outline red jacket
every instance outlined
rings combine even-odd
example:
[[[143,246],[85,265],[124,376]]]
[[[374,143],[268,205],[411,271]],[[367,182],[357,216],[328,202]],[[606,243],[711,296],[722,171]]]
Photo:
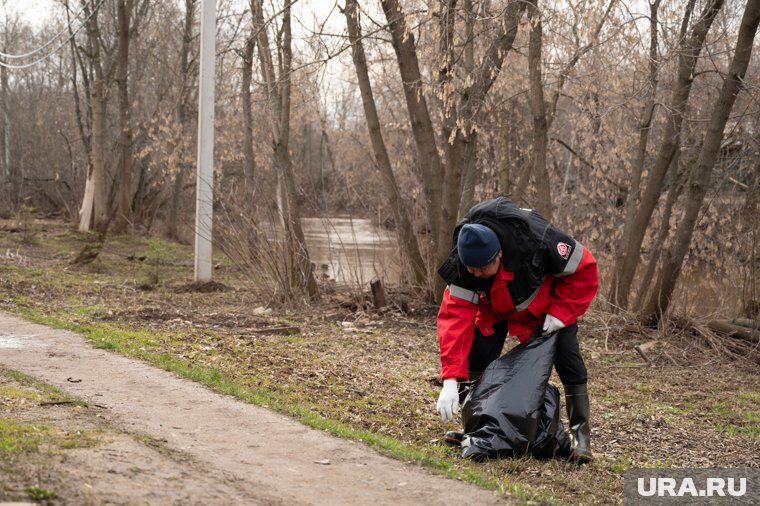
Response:
[[[449,284],[445,291],[437,319],[441,364],[441,379],[454,378],[465,381],[468,377],[468,358],[474,335],[475,325],[486,336],[493,333],[492,325],[498,321],[507,320],[509,334],[518,338],[521,342],[529,338],[535,329],[543,323],[548,313],[557,318],[567,325],[571,325],[589,308],[598,288],[597,262],[589,251],[566,234],[552,226],[535,212],[518,208],[507,199],[499,198],[479,205],[471,210],[455,231],[452,255],[439,272]],[[487,225],[497,233],[502,243],[502,263],[497,274],[489,280],[478,279],[468,274],[456,255],[456,240],[460,227],[466,223],[479,223]]]

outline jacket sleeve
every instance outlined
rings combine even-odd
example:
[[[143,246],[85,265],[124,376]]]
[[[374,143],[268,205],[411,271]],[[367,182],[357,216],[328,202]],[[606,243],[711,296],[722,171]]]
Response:
[[[465,294],[459,292],[460,288],[451,288],[461,296],[453,296],[448,286],[445,290],[437,318],[437,327],[440,349],[441,371],[441,379],[455,378],[461,381],[468,380],[468,358],[474,336],[475,320],[478,311],[479,303],[476,292],[466,291],[470,297],[468,301]]]
[[[566,325],[570,325],[587,311],[598,289],[598,275],[596,261],[591,252],[566,233],[552,225],[548,225],[542,238],[546,251],[546,257],[547,273],[555,276],[548,313],[559,319]]]
[[[573,240],[572,249],[569,255],[569,261],[564,264],[559,272],[553,272],[555,280],[548,313],[557,318],[567,325],[574,323],[582,315],[587,311],[598,289],[598,278],[597,263],[591,252],[579,243]]]

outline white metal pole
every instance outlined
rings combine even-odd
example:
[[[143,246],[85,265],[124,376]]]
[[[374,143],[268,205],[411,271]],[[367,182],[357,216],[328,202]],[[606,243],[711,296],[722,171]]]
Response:
[[[207,282],[211,280],[212,262],[213,177],[214,143],[215,47],[215,30],[216,0],[202,0],[201,15],[199,99],[197,177],[196,194],[195,276],[195,282]]]

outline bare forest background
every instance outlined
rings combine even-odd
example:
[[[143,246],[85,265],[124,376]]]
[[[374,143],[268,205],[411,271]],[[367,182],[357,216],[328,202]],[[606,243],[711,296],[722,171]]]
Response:
[[[434,271],[449,251],[454,223],[475,201],[502,195],[539,211],[590,249],[600,261],[602,302],[612,309],[638,312],[645,321],[657,322],[669,308],[696,315],[714,311],[757,319],[760,296],[760,78],[756,36],[760,14],[760,0],[519,0],[350,0],[330,1],[218,0],[217,9],[215,189],[215,243],[275,300],[318,300],[321,290],[301,227],[301,217],[350,215],[368,218],[397,232],[403,288],[428,301],[443,291]],[[200,0],[56,0],[45,22],[33,25],[14,1],[0,1],[0,213],[7,219],[28,212],[61,217],[101,241],[109,234],[147,234],[191,243],[194,231]]]

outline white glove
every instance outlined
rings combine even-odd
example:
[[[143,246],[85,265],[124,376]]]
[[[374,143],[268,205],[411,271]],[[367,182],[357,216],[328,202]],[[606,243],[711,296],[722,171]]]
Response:
[[[551,334],[565,327],[566,326],[562,321],[555,317],[549,314],[547,314],[545,321],[543,325],[543,335]]]
[[[454,415],[459,411],[459,400],[458,383],[456,379],[450,378],[452,379],[444,379],[442,388],[437,403],[437,411],[439,412],[442,422],[450,421],[454,419]]]

